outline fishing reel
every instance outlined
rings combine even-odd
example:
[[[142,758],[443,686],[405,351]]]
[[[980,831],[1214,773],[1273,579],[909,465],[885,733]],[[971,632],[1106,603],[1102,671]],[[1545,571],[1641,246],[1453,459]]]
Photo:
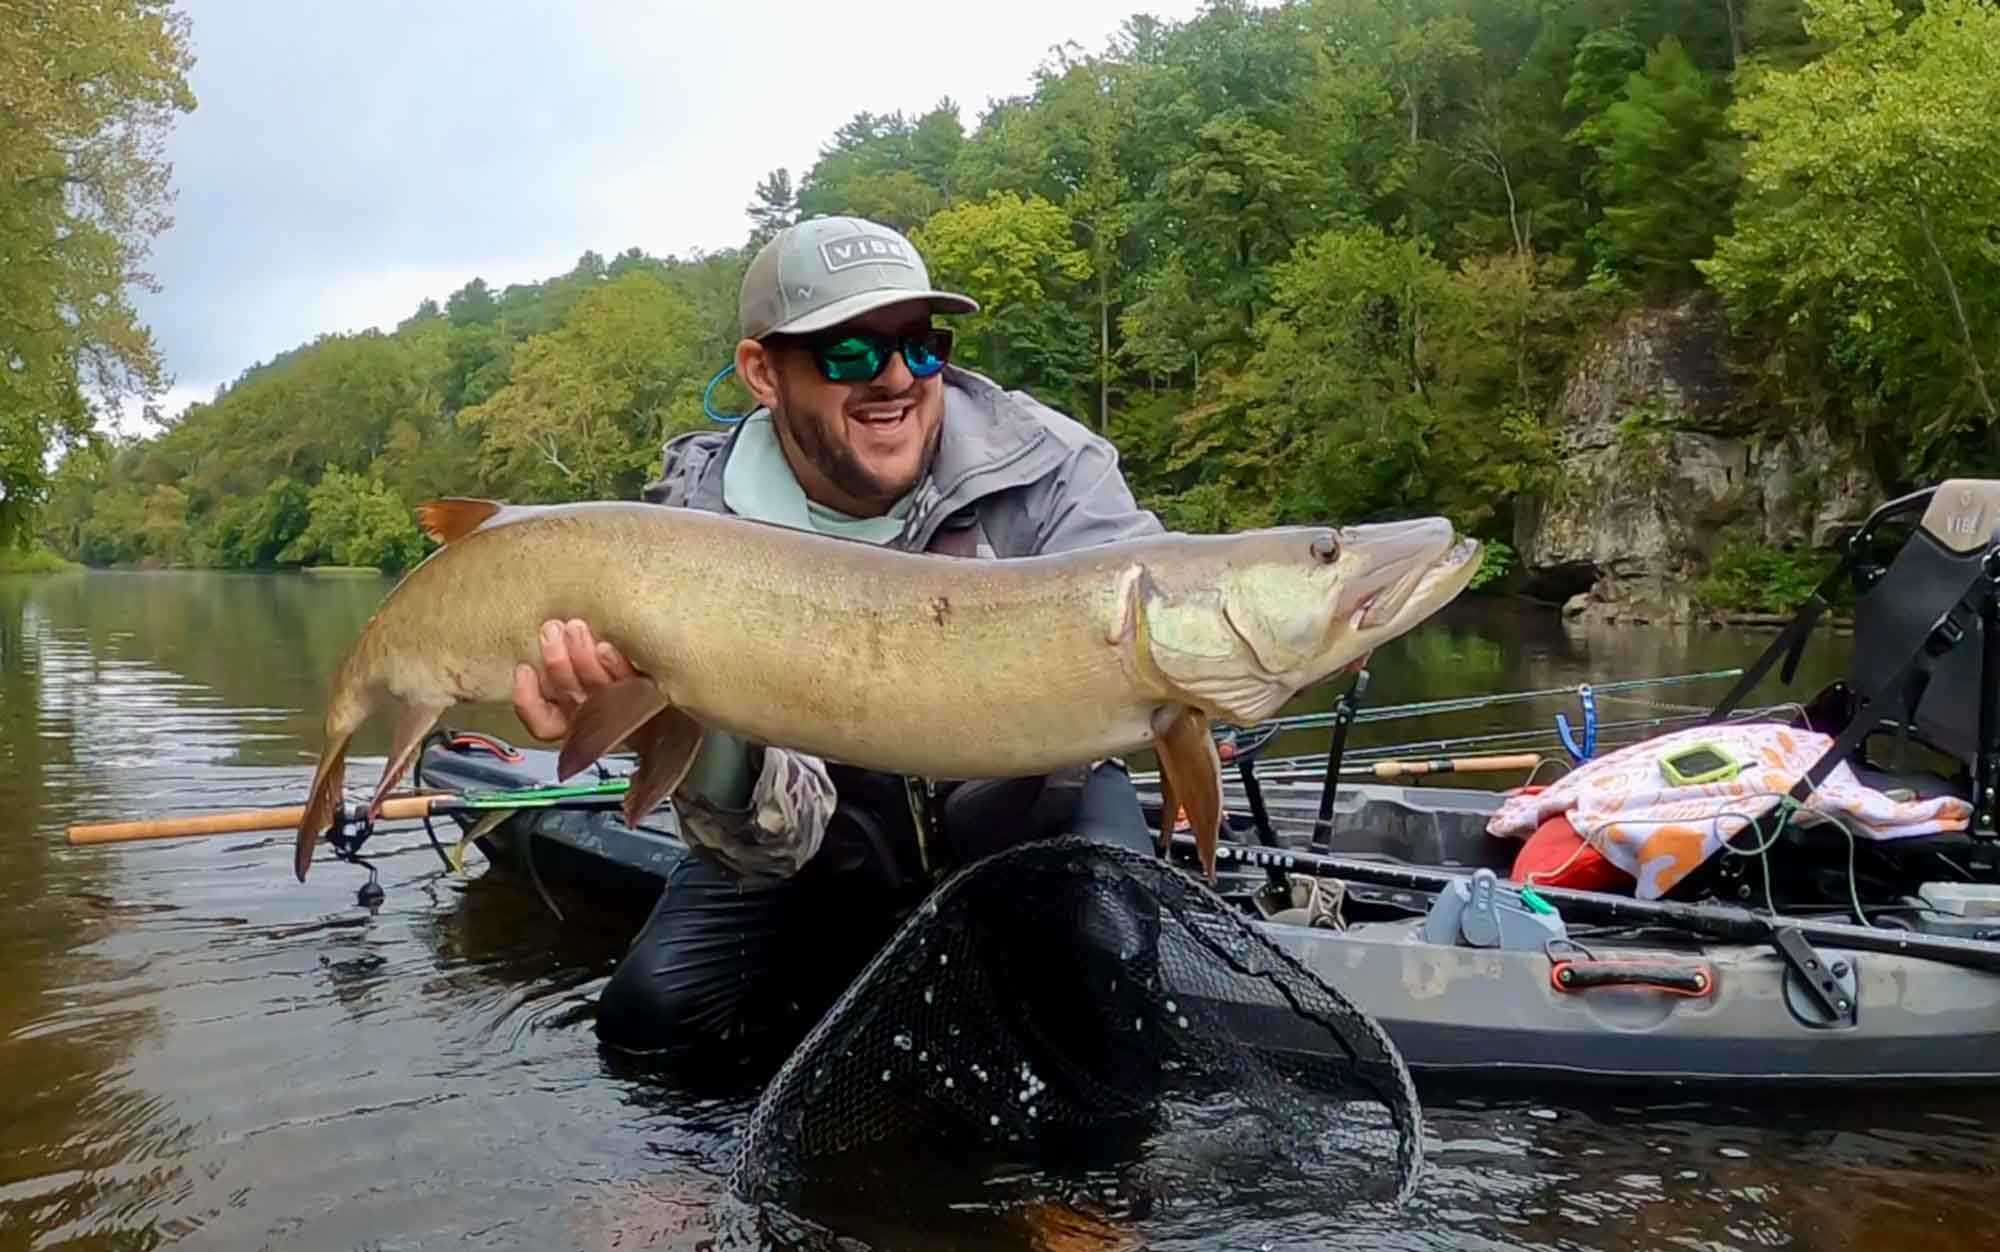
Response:
[[[347,806],[342,806],[331,828],[326,832],[325,839],[337,859],[366,868],[369,879],[357,890],[356,899],[358,905],[374,915],[386,900],[386,893],[380,884],[378,871],[374,864],[359,855],[361,848],[374,833],[374,824],[367,805],[359,805],[351,816]]]

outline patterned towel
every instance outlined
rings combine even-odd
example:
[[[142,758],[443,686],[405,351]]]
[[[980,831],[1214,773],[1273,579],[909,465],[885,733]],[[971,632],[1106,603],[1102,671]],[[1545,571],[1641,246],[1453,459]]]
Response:
[[[1489,834],[1526,838],[1547,818],[1566,813],[1579,835],[1636,879],[1638,898],[1658,899],[1716,852],[1728,838],[1767,813],[1834,741],[1830,736],[1773,723],[1734,723],[1690,728],[1634,744],[1589,761],[1539,793],[1511,796],[1486,825]],[[1794,821],[1805,825],[1837,815],[1860,837],[1884,840],[1966,829],[1971,805],[1954,797],[1901,801],[1861,784],[1844,761],[1820,784]],[[1692,786],[1674,786],[1660,770],[1660,760],[1680,749],[1702,743],[1716,745],[1747,764],[1733,779]]]

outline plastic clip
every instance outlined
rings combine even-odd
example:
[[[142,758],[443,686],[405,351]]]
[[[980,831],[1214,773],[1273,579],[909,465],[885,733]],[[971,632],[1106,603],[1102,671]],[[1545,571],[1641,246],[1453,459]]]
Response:
[[[736,367],[733,362],[721,369],[707,384],[702,395],[702,405],[705,415],[712,421],[726,425],[734,425],[743,421],[749,414],[723,414],[715,410],[711,404],[711,396],[717,386],[725,379],[736,372]]]
[[[1598,720],[1593,690],[1589,684],[1579,686],[1578,692],[1582,713],[1582,742],[1580,746],[1573,735],[1571,725],[1564,714],[1558,712],[1555,718],[1558,734],[1563,746],[1575,762],[1580,764],[1591,759],[1595,752],[1598,724]]]

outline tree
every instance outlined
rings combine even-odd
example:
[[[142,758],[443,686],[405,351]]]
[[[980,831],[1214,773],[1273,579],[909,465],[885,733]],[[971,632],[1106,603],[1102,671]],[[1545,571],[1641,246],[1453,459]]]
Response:
[[[1130,182],[1119,166],[1119,144],[1129,125],[1130,102],[1120,97],[1115,66],[1103,60],[1092,58],[1065,64],[1060,75],[1044,73],[1038,99],[1050,133],[1049,153],[1051,172],[1064,190],[1063,206],[1089,254],[1095,279],[1098,350],[1097,426],[1101,432],[1108,423],[1112,364],[1111,332],[1112,277],[1120,262],[1122,243],[1138,217],[1130,198]]]
[[[755,198],[745,209],[752,222],[749,246],[754,249],[760,247],[797,220],[798,210],[795,192],[788,169],[779,168],[770,172],[755,187]]]
[[[1885,441],[1917,440],[1906,464],[1913,470],[1943,467],[1979,453],[1977,464],[2000,467],[2000,421],[1990,371],[2000,364],[2000,254],[1992,236],[2000,205],[2000,9],[1979,0],[1933,0],[1906,22],[1889,0],[1811,0],[1806,28],[1828,51],[1795,71],[1766,71],[1732,114],[1748,142],[1744,157],[1745,194],[1731,232],[1702,268],[1742,320],[1790,331],[1807,330],[1826,344],[1826,360],[1848,378],[1861,420],[1881,424]]]
[[[175,115],[196,107],[185,77],[192,65],[187,20],[163,0],[19,0],[0,8],[0,368],[0,543],[23,543],[48,488],[49,454],[84,437],[97,413],[131,395],[149,399],[165,386],[164,370],[149,330],[141,324],[126,289],[153,283],[142,267],[152,238],[169,225],[170,171],[158,148]]]
[[[1199,469],[1195,521],[1219,498],[1228,500],[1234,525],[1257,525],[1306,520],[1360,520],[1392,507],[1408,507],[1425,499],[1424,448],[1433,421],[1422,346],[1442,288],[1443,270],[1423,242],[1399,239],[1373,226],[1324,232],[1304,242],[1273,271],[1270,307],[1255,324],[1255,352],[1222,388],[1219,400],[1186,413],[1173,458],[1175,468]]]
[[[1239,313],[1238,333],[1245,336],[1265,301],[1271,276],[1268,267],[1289,252],[1301,228],[1311,221],[1306,201],[1297,193],[1311,177],[1307,163],[1287,150],[1280,135],[1237,111],[1200,126],[1194,150],[1164,178],[1165,205],[1176,224],[1195,279],[1207,289],[1209,298]]]
[[[1600,199],[1602,219],[1590,234],[1602,267],[1657,285],[1685,286],[1697,276],[1693,263],[1710,255],[1715,237],[1727,226],[1736,171],[1736,145],[1728,130],[1723,89],[1694,65],[1677,39],[1669,35],[1648,55],[1642,69],[1628,75],[1618,98],[1577,128],[1573,139],[1593,149],[1599,162],[1589,178]]]
[[[347,473],[336,468],[328,471],[309,493],[309,523],[284,549],[280,559],[290,563],[326,563],[355,566],[373,566],[388,572],[397,572],[419,561],[428,545],[405,502],[383,483],[362,474]]]
[[[611,282],[580,299],[561,329],[529,339],[515,355],[510,382],[490,399],[459,414],[459,421],[479,432],[488,482],[505,486],[508,498],[572,499],[631,498],[665,435],[700,422],[698,363],[690,346],[697,330],[693,309],[657,274],[640,269]]]
[[[1199,391],[1201,348],[1211,328],[1212,313],[1197,301],[1191,288],[1187,264],[1177,251],[1139,277],[1136,294],[1121,316],[1122,354],[1147,373],[1173,379],[1186,369],[1191,375],[1190,389]]]
[[[799,218],[846,214],[864,217],[906,232],[950,202],[949,184],[963,136],[953,106],[947,100],[913,122],[899,113],[888,115],[861,113],[842,126],[800,183],[797,200]]]
[[[925,257],[935,282],[963,291],[980,302],[982,311],[956,324],[963,362],[995,372],[1013,385],[1053,392],[1053,398],[1075,406],[1091,378],[1091,331],[1075,305],[1075,295],[1092,273],[1089,253],[1074,245],[1072,223],[1062,208],[1039,197],[996,191],[981,201],[964,203],[936,214],[913,233],[912,242]]]

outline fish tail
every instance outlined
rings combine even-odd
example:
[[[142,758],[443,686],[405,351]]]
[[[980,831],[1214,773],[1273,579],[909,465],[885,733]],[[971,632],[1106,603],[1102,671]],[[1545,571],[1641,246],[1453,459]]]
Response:
[[[365,707],[354,709],[342,702],[329,711],[324,735],[325,743],[296,836],[294,869],[298,881],[305,882],[319,835],[334,825],[339,816],[347,752],[353,735],[367,719],[369,710]]]

